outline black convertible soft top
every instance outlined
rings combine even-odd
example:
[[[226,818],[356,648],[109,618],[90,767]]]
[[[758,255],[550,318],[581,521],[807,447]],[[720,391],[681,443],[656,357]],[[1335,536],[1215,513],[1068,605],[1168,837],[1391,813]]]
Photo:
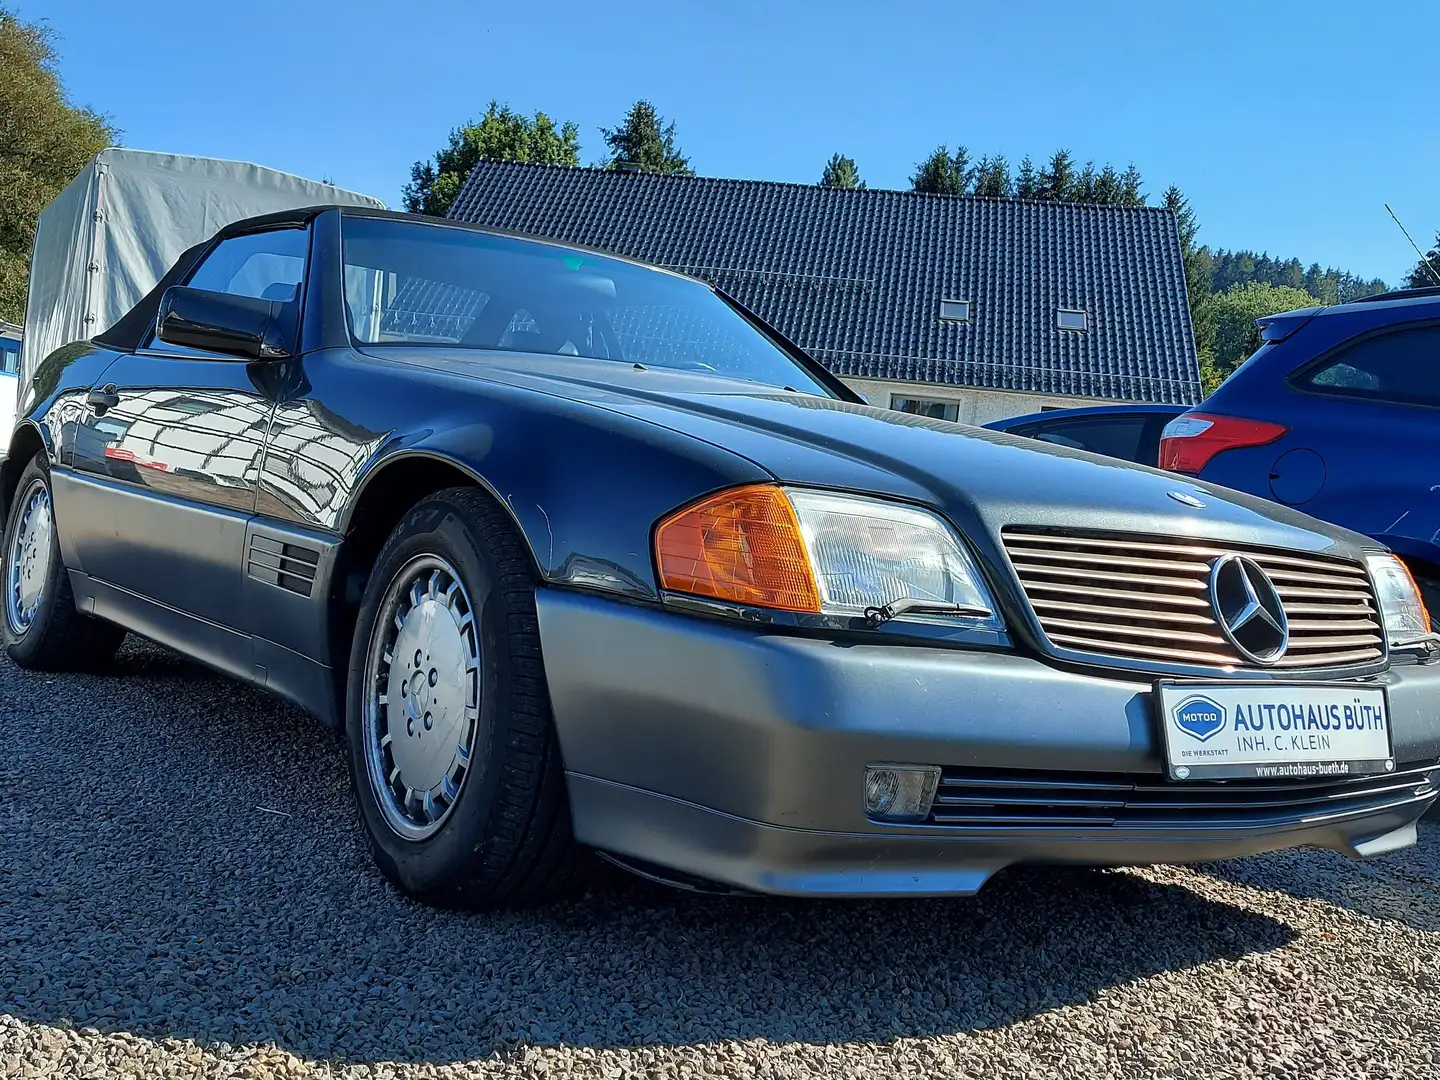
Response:
[[[304,227],[320,214],[337,208],[347,215],[401,220],[433,224],[475,232],[499,234],[581,250],[646,266],[650,264],[614,253],[535,236],[437,217],[348,204],[318,204],[240,219],[221,228],[210,238],[186,250],[153,289],[111,327],[92,339],[99,345],[130,352],[140,347],[155,320],[163,294],[168,288],[185,280],[192,268],[213,244],[223,239],[260,230],[284,226]]]

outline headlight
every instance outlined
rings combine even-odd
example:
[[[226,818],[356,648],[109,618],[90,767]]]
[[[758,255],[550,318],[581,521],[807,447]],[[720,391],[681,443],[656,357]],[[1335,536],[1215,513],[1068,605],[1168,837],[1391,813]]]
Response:
[[[1388,643],[1392,648],[1413,642],[1431,633],[1430,618],[1414,580],[1405,564],[1394,555],[1377,553],[1366,556],[1366,561],[1374,586]]]
[[[967,624],[996,629],[1003,626],[977,568],[953,530],[936,514],[909,506],[858,496],[758,485],[721,492],[660,522],[654,537],[661,586],[668,590],[755,606],[810,613],[870,618],[875,623],[906,615],[965,619]]]

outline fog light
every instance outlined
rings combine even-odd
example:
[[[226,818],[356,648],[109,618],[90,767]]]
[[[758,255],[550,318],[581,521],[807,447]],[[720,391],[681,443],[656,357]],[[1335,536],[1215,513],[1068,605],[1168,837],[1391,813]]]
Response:
[[[893,822],[919,822],[928,817],[938,784],[940,769],[935,766],[907,765],[887,765],[867,766],[865,784],[865,809],[868,817]]]

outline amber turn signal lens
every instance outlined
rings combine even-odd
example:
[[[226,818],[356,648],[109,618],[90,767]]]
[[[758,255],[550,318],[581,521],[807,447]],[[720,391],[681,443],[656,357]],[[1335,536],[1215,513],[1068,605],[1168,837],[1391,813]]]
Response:
[[[780,488],[758,485],[722,491],[663,520],[656,529],[655,548],[661,586],[668,590],[749,605],[801,612],[820,612],[820,594],[794,509]]]

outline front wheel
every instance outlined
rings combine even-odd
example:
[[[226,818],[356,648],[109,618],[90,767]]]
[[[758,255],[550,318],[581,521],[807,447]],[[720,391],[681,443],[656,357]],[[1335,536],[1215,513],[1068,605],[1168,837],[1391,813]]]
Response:
[[[43,452],[35,457],[23,471],[7,518],[0,547],[0,577],[3,581],[3,615],[0,619],[0,641],[7,655],[22,668],[51,671],[90,671],[106,665],[113,657],[126,635],[121,627],[79,613],[59,549],[48,469]]]
[[[361,607],[351,654],[347,710],[349,771],[366,837],[378,867],[397,887],[422,900],[443,905],[481,906],[529,902],[551,895],[574,881],[585,857],[572,840],[569,806],[541,659],[531,563],[513,524],[483,492],[459,487],[430,496],[410,511],[392,533],[376,561]]]

